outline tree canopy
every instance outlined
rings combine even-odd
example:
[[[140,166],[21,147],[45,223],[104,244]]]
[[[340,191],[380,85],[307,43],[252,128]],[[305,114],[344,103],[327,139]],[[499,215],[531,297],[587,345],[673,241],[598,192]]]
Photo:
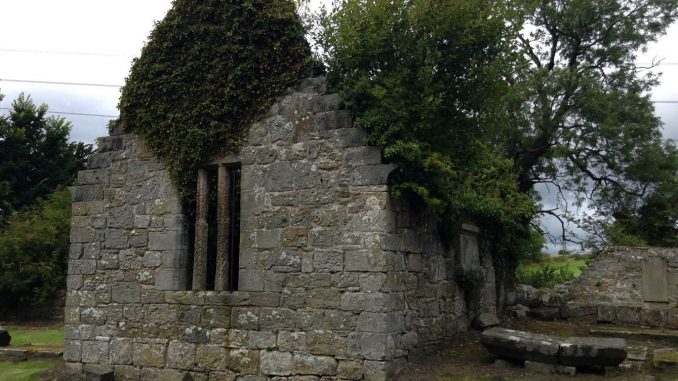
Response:
[[[86,145],[80,142],[68,142],[69,136],[72,127],[71,123],[62,118],[47,116],[48,107],[44,104],[36,106],[30,97],[21,94],[12,104],[9,115],[0,117],[0,222],[12,213],[32,204],[39,198],[44,198],[54,192],[58,186],[72,185],[78,170],[84,168],[87,155],[91,152],[91,145]]]
[[[342,94],[347,106],[356,114],[356,125],[366,129],[372,142],[381,146],[386,159],[399,165],[391,179],[395,195],[405,193],[421,201],[430,211],[479,220],[490,226],[513,226],[525,236],[539,198],[534,186],[545,183],[555,187],[567,197],[575,196],[579,204],[594,207],[601,221],[609,221],[622,210],[631,210],[633,216],[640,216],[641,205],[665,216],[669,210],[659,210],[668,202],[650,202],[650,194],[663,199],[664,190],[675,182],[678,166],[676,146],[661,138],[661,122],[655,114],[648,92],[657,82],[657,76],[635,65],[636,53],[662,34],[678,15],[678,0],[534,0],[530,1],[404,0],[342,0],[329,13],[320,14],[316,36],[321,45],[331,85]],[[540,213],[565,218],[555,210],[544,210]],[[520,247],[514,235],[510,246]],[[506,236],[506,231],[496,228],[497,235]]]
[[[665,182],[674,182],[678,168],[678,153],[673,143],[661,139],[661,123],[650,99],[650,89],[657,84],[657,76],[636,64],[637,54],[650,42],[662,35],[678,14],[678,0],[556,0],[552,1],[535,1],[522,8],[525,26],[517,35],[517,49],[524,59],[517,61],[508,79],[511,89],[508,99],[509,119],[501,139],[514,163],[520,189],[524,192],[530,192],[536,184],[548,184],[560,191],[576,195],[580,203],[587,202],[594,206],[599,216],[608,221],[619,211],[637,209],[646,197],[662,187]],[[542,211],[557,216],[556,211]]]
[[[54,296],[55,291],[64,290],[68,257],[71,208],[71,193],[63,189],[53,193],[38,202],[7,218],[6,225],[0,232],[0,311],[4,312],[25,304],[41,304],[46,298]]]

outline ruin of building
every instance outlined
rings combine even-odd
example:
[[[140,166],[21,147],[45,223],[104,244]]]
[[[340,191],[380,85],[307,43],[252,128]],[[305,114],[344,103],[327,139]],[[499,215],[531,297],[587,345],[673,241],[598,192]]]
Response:
[[[495,314],[495,285],[491,259],[478,253],[476,226],[464,225],[456,246],[441,241],[436,220],[422,215],[403,201],[392,201],[386,181],[394,166],[383,163],[379,148],[365,145],[365,132],[352,126],[350,113],[340,109],[339,96],[325,93],[324,79],[311,79],[291,91],[252,125],[239,153],[207,163],[198,171],[198,200],[195,213],[185,211],[163,163],[147,150],[140,136],[112,131],[110,136],[98,139],[98,150],[90,157],[87,171],[80,171],[74,192],[65,330],[65,361],[79,371],[103,367],[113,371],[117,380],[318,380],[326,375],[341,380],[391,380],[412,355],[466,329],[480,313]],[[473,291],[454,279],[465,272],[483,272],[484,282]],[[470,309],[469,296],[478,304]]]

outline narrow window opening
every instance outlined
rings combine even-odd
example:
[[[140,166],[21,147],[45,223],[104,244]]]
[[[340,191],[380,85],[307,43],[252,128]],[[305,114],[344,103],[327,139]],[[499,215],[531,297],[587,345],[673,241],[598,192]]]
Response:
[[[237,164],[220,164],[199,169],[198,174],[196,201],[195,239],[193,261],[192,290],[237,291],[239,266],[240,201],[240,180],[241,166]]]

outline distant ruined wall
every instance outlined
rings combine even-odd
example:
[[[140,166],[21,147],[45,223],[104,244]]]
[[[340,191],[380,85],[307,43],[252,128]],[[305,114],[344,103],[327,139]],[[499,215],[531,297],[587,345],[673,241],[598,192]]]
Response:
[[[566,318],[576,318],[608,323],[629,324],[678,329],[678,248],[671,249],[640,247],[621,247],[608,250],[596,257],[577,279],[560,286],[546,298],[542,298],[548,303],[561,306],[561,317]]]
[[[324,375],[343,380],[388,380],[396,374],[410,354],[469,328],[464,292],[454,280],[459,253],[442,245],[434,221],[417,217],[404,202],[392,202],[385,182],[393,166],[382,164],[379,148],[364,145],[364,132],[353,127],[348,112],[340,109],[337,95],[324,95],[324,82],[316,78],[305,83],[274,106],[266,117],[253,125],[237,159],[241,162],[240,266],[238,291],[189,291],[191,251],[188,223],[164,166],[145,149],[140,138],[131,134],[112,135],[99,140],[99,150],[91,156],[88,170],[80,172],[74,194],[65,335],[65,359],[72,368],[103,366],[114,370],[116,379],[153,380],[317,380]],[[483,312],[494,312],[493,283],[483,303]]]

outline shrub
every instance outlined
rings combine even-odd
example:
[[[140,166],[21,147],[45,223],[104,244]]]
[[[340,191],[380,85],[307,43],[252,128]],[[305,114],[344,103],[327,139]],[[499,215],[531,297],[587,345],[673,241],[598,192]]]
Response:
[[[69,239],[71,208],[71,196],[69,190],[60,190],[35,205],[9,217],[4,230],[0,232],[0,310],[7,310],[25,304],[39,304],[59,290],[64,290],[69,247]]]

